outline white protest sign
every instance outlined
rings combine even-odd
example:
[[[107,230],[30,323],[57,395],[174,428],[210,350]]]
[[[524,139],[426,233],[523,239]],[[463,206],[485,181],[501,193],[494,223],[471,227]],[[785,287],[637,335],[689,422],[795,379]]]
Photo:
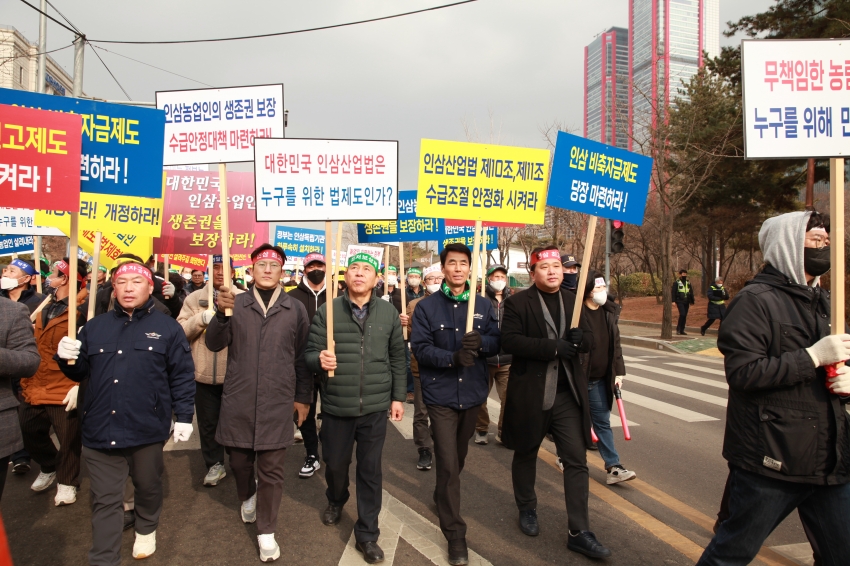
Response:
[[[255,143],[255,185],[257,221],[332,221],[397,220],[398,211],[398,141],[291,139],[258,139]]]
[[[742,45],[742,70],[744,110],[745,154],[746,159],[777,158],[837,157],[850,154],[850,39],[837,40],[743,40]]]
[[[39,226],[35,224],[35,210],[29,209],[5,208],[0,206],[0,234],[15,235],[63,236],[65,235],[59,228]]]
[[[352,244],[348,246],[347,252],[345,257],[350,258],[359,253],[365,253],[371,255],[376,259],[379,265],[382,263],[383,259],[384,247],[375,247],[356,244]]]
[[[253,145],[255,137],[284,137],[284,105],[282,84],[267,85],[176,91],[161,91],[156,93],[157,108],[165,111],[164,166],[254,161]]]

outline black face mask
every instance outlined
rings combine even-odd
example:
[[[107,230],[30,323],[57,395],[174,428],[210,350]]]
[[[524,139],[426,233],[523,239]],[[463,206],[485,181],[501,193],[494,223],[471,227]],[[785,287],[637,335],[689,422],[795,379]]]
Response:
[[[572,290],[576,289],[577,283],[578,273],[564,273],[563,276],[563,281],[561,287],[565,289]]]
[[[804,269],[807,274],[814,276],[819,276],[824,274],[830,270],[830,247],[826,246],[822,248],[804,248]]]
[[[325,280],[325,271],[316,269],[307,273],[306,275],[309,281],[315,285],[319,284]]]

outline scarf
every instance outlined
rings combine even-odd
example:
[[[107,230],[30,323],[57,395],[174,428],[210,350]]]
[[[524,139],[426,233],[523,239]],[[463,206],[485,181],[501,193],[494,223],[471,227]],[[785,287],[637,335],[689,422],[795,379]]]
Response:
[[[470,292],[469,283],[466,284],[466,289],[459,295],[455,297],[447,284],[444,280],[440,288],[443,294],[451,300],[461,303],[469,301],[470,296]]]

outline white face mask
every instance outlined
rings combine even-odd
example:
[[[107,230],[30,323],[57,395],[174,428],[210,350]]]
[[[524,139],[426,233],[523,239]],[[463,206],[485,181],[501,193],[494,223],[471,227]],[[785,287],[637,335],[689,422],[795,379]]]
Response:
[[[607,301],[607,291],[603,290],[602,291],[594,292],[592,295],[592,299],[594,303],[600,306],[604,305]]]
[[[391,275],[388,278],[388,285],[393,287],[397,286],[398,282],[398,280],[397,276]]]
[[[432,294],[437,292],[440,290],[441,284],[437,283],[438,284],[433,284],[427,285],[425,286],[428,292]]]
[[[496,281],[492,281],[491,280],[490,285],[495,291],[499,292],[503,290],[506,286],[506,281],[502,280],[498,280]]]
[[[417,277],[413,277],[415,278],[408,278],[408,284],[412,287],[417,287],[420,285],[421,279]]]
[[[247,283],[251,283],[253,280],[253,279],[252,275],[248,274],[246,274],[245,277],[245,279]]]
[[[5,290],[11,290],[17,288],[20,284],[18,280],[7,276],[3,276],[0,280],[0,289]]]

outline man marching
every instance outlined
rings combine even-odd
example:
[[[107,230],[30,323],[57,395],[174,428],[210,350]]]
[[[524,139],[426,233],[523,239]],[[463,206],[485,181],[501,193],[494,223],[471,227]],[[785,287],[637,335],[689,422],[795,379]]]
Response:
[[[176,415],[174,441],[187,441],[191,435],[195,389],[193,360],[183,330],[173,318],[156,310],[151,296],[154,286],[153,273],[141,263],[128,262],[121,265],[113,275],[114,309],[87,322],[76,341],[64,336],[59,343],[57,357],[60,369],[73,381],[79,382],[88,377],[86,389],[79,393],[78,405],[81,410],[82,454],[91,479],[92,530],[93,544],[88,556],[90,565],[116,565],[121,562],[120,551],[123,520],[123,496],[126,478],[131,476],[135,489],[135,541],[132,557],[139,559],[152,555],[156,548],[156,530],[163,503],[163,448],[172,424],[172,414]],[[67,360],[77,360],[73,366]]]
[[[285,452],[294,440],[293,413],[297,409],[299,426],[308,413],[312,395],[312,377],[303,358],[310,325],[303,305],[282,290],[280,280],[286,257],[281,247],[264,244],[251,253],[253,265],[253,289],[237,296],[227,287],[220,288],[215,318],[211,320],[205,335],[206,345],[213,353],[227,348],[227,367],[218,426],[215,440],[227,448],[241,506],[241,518],[246,523],[257,522],[260,561],[267,562],[280,558],[280,548],[274,536],[283,490]],[[229,307],[233,313],[230,318],[224,314]],[[255,461],[258,480],[255,484]]]

